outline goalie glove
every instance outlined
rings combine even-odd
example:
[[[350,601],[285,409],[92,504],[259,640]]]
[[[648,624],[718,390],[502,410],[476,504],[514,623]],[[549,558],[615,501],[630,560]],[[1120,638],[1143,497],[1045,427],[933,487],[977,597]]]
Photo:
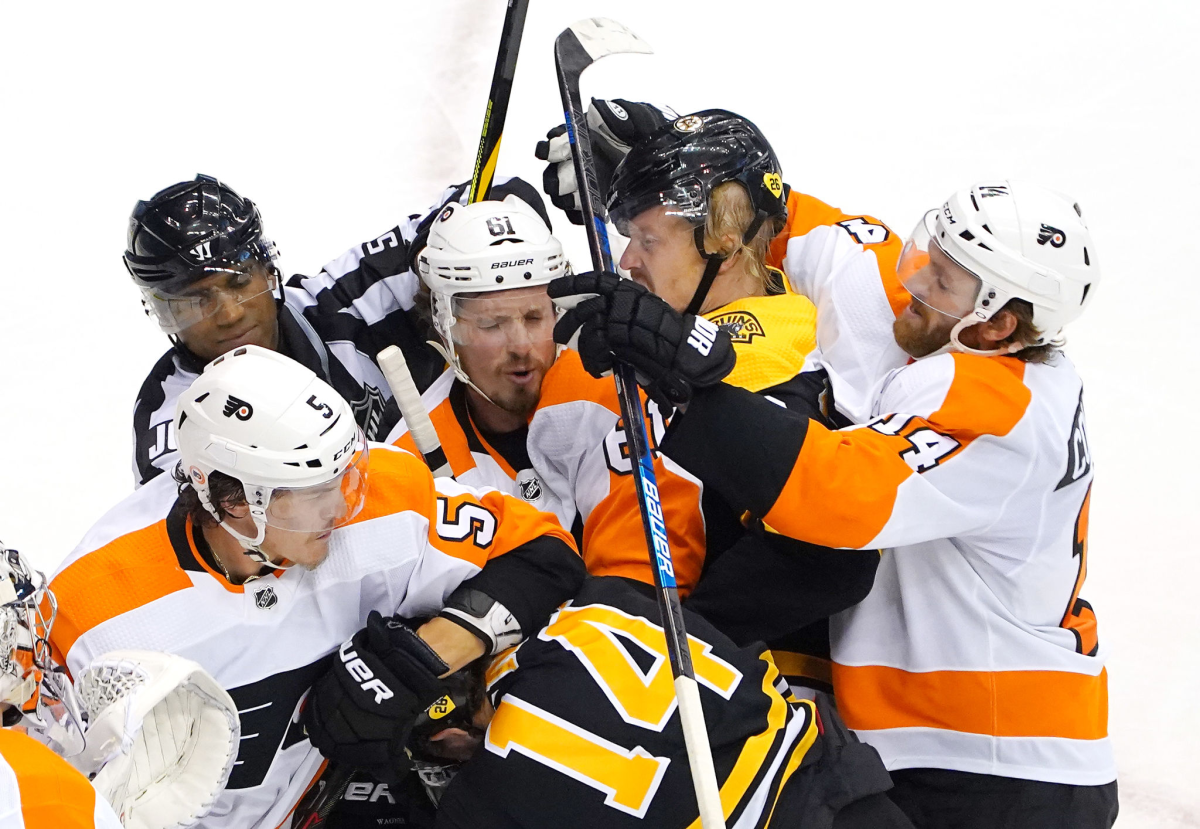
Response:
[[[634,367],[638,382],[661,407],[681,406],[690,400],[693,389],[715,385],[731,372],[737,360],[730,335],[703,317],[679,312],[639,283],[613,274],[592,272],[555,278],[548,286],[548,293],[560,307],[567,307],[553,330],[555,341],[578,350],[584,369],[597,378],[612,371],[615,361]]]
[[[68,759],[86,775],[94,775],[93,786],[112,806],[128,829],[171,829],[193,825],[212,809],[234,766],[240,739],[240,725],[234,701],[199,664],[165,652],[112,651],[91,663],[78,678],[75,688],[89,718],[84,751]]]
[[[622,99],[602,100],[593,98],[586,115],[600,193],[605,198],[614,171],[633,145],[659,128],[676,120],[678,116],[668,108]],[[566,126],[562,124],[547,132],[547,140],[538,142],[535,151],[536,158],[549,162],[543,173],[543,188],[553,204],[563,210],[573,224],[583,225],[579,193]]]

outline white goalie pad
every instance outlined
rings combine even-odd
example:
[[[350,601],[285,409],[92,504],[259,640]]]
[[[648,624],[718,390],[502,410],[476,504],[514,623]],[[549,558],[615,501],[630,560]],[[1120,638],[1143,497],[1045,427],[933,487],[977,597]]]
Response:
[[[240,725],[234,701],[201,666],[187,659],[165,653],[133,650],[109,652],[91,663],[77,679],[76,691],[89,719],[84,752],[68,759],[90,777],[97,792],[111,804],[127,829],[173,829],[191,826],[210,811],[233,769],[240,738]]]

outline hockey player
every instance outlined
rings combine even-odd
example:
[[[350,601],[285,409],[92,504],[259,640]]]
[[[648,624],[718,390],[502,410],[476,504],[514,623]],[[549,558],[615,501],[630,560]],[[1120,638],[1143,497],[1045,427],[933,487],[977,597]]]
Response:
[[[449,366],[422,397],[456,478],[467,485],[492,487],[543,506],[542,490],[533,473],[526,448],[527,424],[540,398],[544,381],[557,356],[552,334],[556,315],[545,288],[550,280],[567,272],[566,257],[543,216],[515,195],[504,200],[445,206],[430,226],[426,244],[415,256],[422,287],[416,298],[418,312],[427,318],[439,337],[438,347]],[[417,451],[403,420],[387,439],[409,450]]]
[[[49,697],[50,687],[43,689],[43,676],[53,672],[46,638],[54,618],[45,619],[39,606],[47,594],[43,576],[29,568],[18,552],[0,545],[0,709],[5,727],[0,728],[0,826],[15,829],[118,829],[122,825],[107,802],[97,794],[87,779],[46,745],[11,727],[19,723],[44,732],[56,719],[50,708],[60,700]],[[63,725],[74,730],[77,751],[82,744],[82,722],[64,710]]]
[[[633,321],[616,305],[595,301],[579,342],[604,342],[606,359],[641,359],[640,372],[662,384],[701,378],[686,411],[673,420],[662,449],[775,532],[843,548],[887,547],[872,594],[832,623],[834,683],[846,722],[880,751],[897,784],[892,796],[921,827],[1109,827],[1118,812],[1115,768],[1108,736],[1105,655],[1091,607],[1079,594],[1087,571],[1087,534],[1092,468],[1084,422],[1081,380],[1059,347],[1061,329],[1082,314],[1100,278],[1095,249],[1078,204],[1038,186],[997,180],[958,191],[919,222],[893,273],[878,265],[873,286],[862,257],[836,236],[791,236],[784,265],[795,286],[812,294],[821,314],[818,325],[840,332],[834,368],[864,379],[897,348],[916,361],[887,375],[864,427],[832,431],[728,385],[701,387],[712,380],[680,361],[666,358],[657,367],[624,345]],[[661,341],[664,335],[641,328],[641,336]],[[666,331],[671,309],[659,307]]]
[[[61,668],[52,663],[50,638],[57,606],[42,574],[31,569],[17,551],[0,545],[0,710],[5,728],[0,729],[0,827],[113,829],[123,824],[141,829],[188,825],[208,810],[229,775],[238,741],[237,713],[231,701],[198,666],[172,655],[140,652],[113,653],[90,665],[78,679],[79,697]],[[90,717],[84,734],[84,709]],[[91,785],[81,771],[95,776]]]
[[[298,714],[306,691],[331,661],[350,666],[358,680],[341,701],[340,716],[354,724],[369,722],[381,706],[401,725],[440,696],[440,676],[479,656],[513,644],[544,623],[552,609],[576,591],[585,571],[569,539],[550,517],[497,492],[477,492],[447,480],[434,481],[422,461],[407,452],[366,441],[349,404],[309,369],[280,354],[247,344],[215,359],[180,397],[175,424],[182,459],[177,476],[157,478],[108,512],[66,560],[51,584],[61,603],[51,642],[72,673],[112,648],[140,648],[178,653],[204,666],[237,703],[242,729],[241,749],[227,786],[204,825],[272,828],[287,823],[292,810],[324,764],[306,736]],[[435,616],[417,631],[389,625],[390,655],[400,652],[410,668],[400,676],[387,671],[369,641],[339,649],[372,613]],[[375,743],[360,742],[358,759],[385,769],[403,744],[400,733],[374,734]]]
[[[589,577],[580,594],[560,608],[538,634],[494,659],[484,676],[469,674],[448,717],[420,722],[409,745],[425,780],[438,781],[438,827],[542,827],[569,824],[580,827],[684,827],[698,824],[696,802],[655,600],[644,584],[618,577]],[[699,616],[684,610],[727,824],[742,827],[907,827],[912,825],[881,793],[891,784],[876,753],[856,740],[842,724],[827,697],[801,701],[791,698],[768,653],[759,646],[740,649]]]
[[[189,386],[206,363],[237,346],[251,344],[276,350],[306,365],[351,402],[355,417],[369,440],[381,440],[400,418],[389,389],[374,361],[379,350],[394,343],[405,351],[418,386],[423,389],[442,371],[441,357],[424,344],[425,336],[410,314],[418,281],[409,268],[410,244],[424,233],[436,212],[422,219],[417,214],[381,236],[346,252],[313,277],[295,276],[284,286],[274,245],[265,235],[258,207],[215,178],[199,174],[194,181],[176,183],[134,206],[123,263],[142,292],[144,304],[174,345],[156,364],[139,392],[134,414],[134,474],[138,486],[173,467],[178,457],[172,425],[177,395]],[[536,190],[517,178],[497,182],[496,193],[519,193],[541,208]],[[439,204],[464,198],[465,185],[448,188]]]
[[[664,123],[633,142],[608,186],[610,217],[629,242],[619,262],[634,280],[601,279],[634,304],[647,288],[684,316],[668,348],[685,360],[694,342],[705,349],[714,371],[724,372],[737,354],[728,382],[820,419],[824,376],[804,370],[814,349],[816,312],[810,300],[785,291],[782,274],[768,266],[771,245],[788,215],[781,167],[769,143],[753,123],[728,111],[708,110]],[[740,515],[674,460],[663,461],[676,480],[685,480],[704,510],[678,510],[667,522],[678,581],[685,592],[696,586],[690,605],[741,644],[762,638],[778,646],[777,663],[795,683],[829,688],[828,644],[823,619],[867,595],[878,559],[871,551],[849,555],[807,545],[773,550],[753,544],[754,559],[734,547],[747,535]],[[648,555],[633,545],[617,543],[641,529],[613,384],[605,380],[603,405],[544,404],[531,423],[531,453],[550,491],[571,493],[585,525],[583,552],[591,573],[629,575],[651,583]],[[662,413],[686,397],[687,388],[650,383],[647,422],[660,439],[664,425]],[[827,207],[789,220],[850,224],[853,218]],[[595,363],[595,343],[580,343],[583,365],[595,375],[611,368],[611,362]],[[571,177],[546,173],[545,181],[560,185],[554,203],[569,203],[560,188]],[[545,155],[559,166],[570,164],[569,154],[553,146]],[[898,240],[882,246],[881,255],[898,253]],[[634,348],[659,346],[643,337]],[[587,315],[586,303],[569,317]],[[622,112],[635,106],[622,101]]]

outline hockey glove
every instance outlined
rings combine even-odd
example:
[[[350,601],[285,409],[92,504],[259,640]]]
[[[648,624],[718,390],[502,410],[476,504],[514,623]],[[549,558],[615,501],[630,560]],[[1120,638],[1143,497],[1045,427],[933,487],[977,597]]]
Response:
[[[449,670],[447,664],[399,618],[386,618],[372,610],[367,625],[336,651],[331,669],[313,685],[301,716],[310,740],[325,758],[367,771],[385,781],[394,781],[412,765],[404,749],[417,717],[446,693],[446,685],[438,678]]]
[[[608,101],[593,98],[586,115],[596,169],[597,180],[602,198],[606,196],[613,173],[632,145],[678,117],[672,110],[648,104],[620,99]],[[566,126],[560,125],[547,132],[547,140],[538,142],[535,151],[536,158],[549,162],[543,174],[543,188],[553,204],[565,212],[572,224],[583,225],[579,193]]]
[[[734,368],[736,357],[730,336],[703,317],[681,313],[637,282],[609,273],[592,272],[561,277],[548,284],[549,295],[556,300],[571,298],[562,304],[568,306],[581,295],[595,295],[567,308],[553,330],[556,342],[567,344],[578,334],[577,348],[585,369],[597,378],[611,371],[615,360],[632,366],[648,395],[662,406],[679,406],[689,401],[693,389],[717,384]]]

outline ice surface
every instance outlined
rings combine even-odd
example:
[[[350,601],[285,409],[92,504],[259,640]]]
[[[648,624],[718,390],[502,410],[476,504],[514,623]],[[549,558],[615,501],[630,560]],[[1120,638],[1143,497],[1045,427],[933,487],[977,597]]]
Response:
[[[530,9],[500,163],[501,170],[541,182],[532,144],[561,117],[552,64],[552,37],[577,18],[601,14],[622,21],[656,48],[656,56],[607,58],[585,76],[585,93],[669,102],[681,112],[720,105],[751,117],[771,136],[791,185],[851,211],[872,212],[906,235],[923,211],[972,180],[1001,175],[1033,179],[1077,196],[1094,231],[1106,279],[1086,317],[1072,328],[1069,350],[1087,383],[1088,419],[1096,465],[1088,597],[1110,646],[1111,730],[1119,756],[1123,828],[1200,826],[1200,793],[1193,741],[1200,731],[1196,533],[1197,471],[1195,309],[1200,306],[1200,136],[1196,115],[1200,5],[1192,2],[973,2],[735,3],[553,0]],[[130,488],[130,414],[137,387],[167,343],[140,306],[119,260],[129,211],[136,200],[199,171],[216,175],[259,203],[289,272],[306,272],[427,205],[444,183],[469,177],[504,4],[498,0],[322,5],[217,1],[201,4],[117,3],[18,4],[5,13],[6,47],[0,53],[4,157],[0,211],[3,252],[0,536],[51,571],[97,517]],[[587,261],[582,232],[556,215],[556,227],[578,263]]]

